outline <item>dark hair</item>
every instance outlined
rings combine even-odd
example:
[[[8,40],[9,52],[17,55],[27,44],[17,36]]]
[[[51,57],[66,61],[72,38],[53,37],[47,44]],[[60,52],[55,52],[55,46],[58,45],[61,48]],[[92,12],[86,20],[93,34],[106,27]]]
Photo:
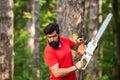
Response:
[[[53,33],[55,30],[59,35],[59,25],[55,23],[51,23],[49,24],[44,28],[44,32],[46,35],[49,34]]]

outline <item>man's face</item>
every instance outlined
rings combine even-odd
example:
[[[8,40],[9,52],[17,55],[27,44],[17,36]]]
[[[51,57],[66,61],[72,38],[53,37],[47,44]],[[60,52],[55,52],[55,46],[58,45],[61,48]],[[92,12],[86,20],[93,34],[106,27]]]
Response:
[[[55,30],[52,34],[47,34],[47,38],[49,43],[52,48],[57,49],[59,46],[60,41],[59,36]]]

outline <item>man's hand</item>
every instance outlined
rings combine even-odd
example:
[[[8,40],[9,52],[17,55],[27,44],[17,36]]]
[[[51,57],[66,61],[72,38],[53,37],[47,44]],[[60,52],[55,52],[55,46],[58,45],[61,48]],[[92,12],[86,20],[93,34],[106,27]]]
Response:
[[[77,50],[79,46],[79,45],[83,43],[83,38],[78,38],[76,41],[75,46],[72,47],[72,50],[78,51]]]
[[[78,61],[75,65],[76,69],[79,69],[77,70],[82,69],[83,65],[83,62],[82,61]]]
[[[79,44],[83,42],[83,38],[78,38],[76,42],[77,43]]]

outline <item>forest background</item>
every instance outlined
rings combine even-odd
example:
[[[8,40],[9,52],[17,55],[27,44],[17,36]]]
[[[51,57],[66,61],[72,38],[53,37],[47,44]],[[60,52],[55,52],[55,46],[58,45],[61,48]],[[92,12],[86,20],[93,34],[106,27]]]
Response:
[[[30,58],[30,51],[27,47],[26,49],[26,44],[28,36],[27,34],[26,36],[26,31],[27,19],[30,18],[30,14],[26,12],[27,6],[27,1],[25,0],[14,0],[14,16],[15,14],[14,21],[14,49],[15,53],[14,66],[15,66],[14,71],[14,79],[17,80],[49,80],[49,74],[47,66],[45,64],[43,59],[44,49],[47,42],[46,38],[43,32],[43,28],[49,23],[54,22],[56,22],[56,0],[40,0],[39,6],[40,14],[39,12],[40,32],[40,36],[39,40],[40,44],[39,53],[40,56],[39,61],[40,68],[39,78],[33,79],[31,75],[31,71],[35,69],[34,68],[31,63],[32,63],[32,60]],[[100,70],[97,72],[101,72],[101,76],[97,77],[97,75],[94,80],[117,80],[119,75],[118,72],[118,68],[119,66],[117,62],[118,61],[117,44],[116,39],[117,41],[116,34],[116,28],[115,21],[114,17],[113,17],[107,29],[102,37],[101,41],[102,49],[102,58],[97,54],[98,59],[96,64],[100,67]],[[104,20],[105,18],[109,12],[112,12],[113,14],[112,0],[103,0],[102,3],[102,16]],[[85,80],[90,80],[87,78],[87,74],[85,74],[84,77]],[[120,6],[118,9],[120,15]],[[118,5],[120,5],[120,1],[118,1]],[[119,21],[120,23],[120,19],[119,17]],[[87,69],[86,70],[87,72]]]

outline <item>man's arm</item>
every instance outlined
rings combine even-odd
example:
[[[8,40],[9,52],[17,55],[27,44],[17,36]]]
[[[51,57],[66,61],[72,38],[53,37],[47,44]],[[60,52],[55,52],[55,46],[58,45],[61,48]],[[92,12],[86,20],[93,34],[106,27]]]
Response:
[[[74,65],[76,66],[72,66],[67,68],[59,68],[59,64],[57,63],[51,67],[49,67],[50,70],[56,78],[63,77],[74,71],[78,69],[81,69],[82,67],[82,63],[83,62],[79,61]]]

